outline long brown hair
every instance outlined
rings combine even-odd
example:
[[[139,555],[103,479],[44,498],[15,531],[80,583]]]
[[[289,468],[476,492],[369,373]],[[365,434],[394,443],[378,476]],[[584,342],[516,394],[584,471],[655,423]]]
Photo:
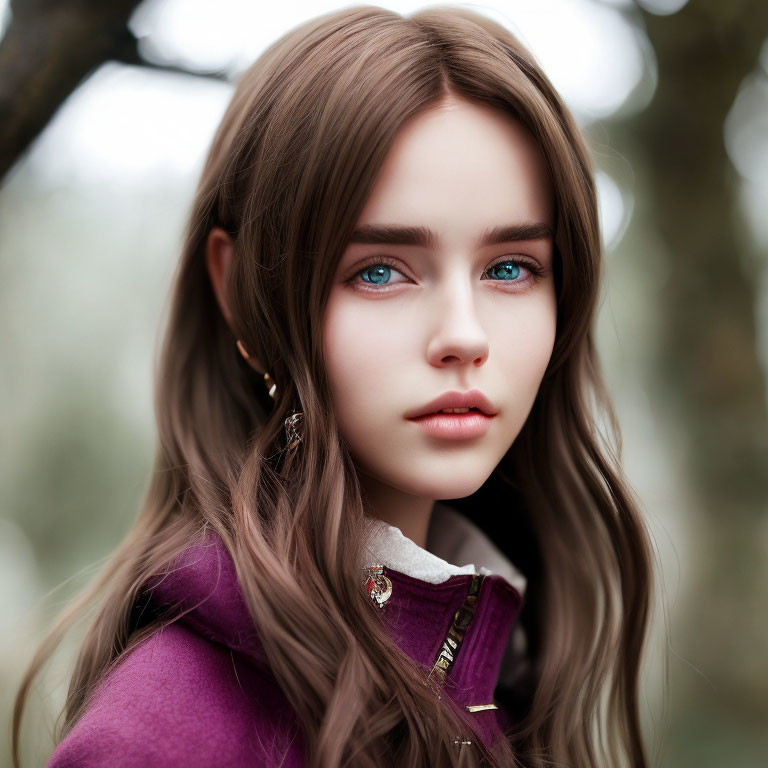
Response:
[[[17,767],[21,716],[31,682],[69,627],[95,601],[97,611],[78,656],[65,706],[62,738],[84,712],[94,688],[121,657],[168,618],[137,625],[135,607],[144,583],[207,530],[216,532],[227,547],[273,672],[302,723],[310,766],[504,765],[647,766],[638,715],[638,679],[652,592],[651,549],[644,524],[621,469],[619,429],[600,372],[592,331],[603,264],[595,187],[586,148],[573,119],[529,52],[503,27],[476,13],[448,7],[424,10],[407,17],[372,6],[358,6],[320,16],[289,31],[244,73],[212,144],[194,201],[156,374],[157,455],[147,495],[134,526],[86,593],[60,618],[33,658],[17,696],[13,722],[13,755]],[[474,737],[478,750],[457,756],[452,739],[473,730],[460,711],[422,685],[422,671],[383,634],[359,583],[365,517],[354,464],[337,430],[323,366],[320,332],[325,301],[338,261],[399,128],[410,117],[439,103],[448,94],[498,108],[525,124],[542,149],[555,189],[557,332],[553,355],[528,419],[506,456],[478,492],[456,504],[483,528],[502,513],[517,531],[497,544],[529,577],[528,601],[521,617],[529,640],[527,674],[507,697],[516,722],[491,756]],[[239,337],[278,383],[277,399],[271,403],[259,375],[242,359],[216,302],[205,266],[206,235],[216,226],[230,232],[236,244],[226,294]],[[294,456],[277,466],[284,420],[294,408],[305,413],[303,445]],[[311,597],[319,590],[328,597],[320,610]],[[607,425],[610,441],[597,427]]]

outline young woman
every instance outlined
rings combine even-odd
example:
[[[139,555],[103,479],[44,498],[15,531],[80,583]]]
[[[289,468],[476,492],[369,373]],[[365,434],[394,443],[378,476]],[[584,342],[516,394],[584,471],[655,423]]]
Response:
[[[79,655],[66,702],[63,733],[49,766],[66,766],[577,766],[647,766],[638,719],[638,674],[648,617],[651,576],[649,541],[616,455],[597,427],[602,419],[619,435],[597,362],[593,333],[602,261],[594,182],[583,142],[567,110],[531,56],[507,30],[477,13],[445,7],[405,17],[370,5],[327,14],[294,29],[269,48],[242,78],[213,143],[197,193],[176,281],[157,380],[158,450],[146,501],[133,528],[91,590],[61,619],[37,654],[19,692],[14,719],[14,756],[28,684],[74,618],[95,599],[98,609]]]

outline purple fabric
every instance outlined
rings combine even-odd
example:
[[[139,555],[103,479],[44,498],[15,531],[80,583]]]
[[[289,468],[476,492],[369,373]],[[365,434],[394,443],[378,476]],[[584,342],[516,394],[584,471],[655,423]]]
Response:
[[[152,582],[152,601],[159,607],[171,606],[187,612],[170,625],[146,639],[120,660],[97,690],[85,714],[55,750],[46,768],[103,768],[179,766],[186,768],[305,767],[304,745],[298,719],[271,673],[239,587],[233,563],[220,539],[214,537],[185,551],[169,574]],[[462,706],[492,703],[502,657],[522,602],[519,592],[500,575],[485,576],[473,616],[443,690]],[[458,575],[435,585],[385,567],[394,588],[381,613],[382,622],[400,648],[429,672],[456,611],[463,604],[472,575]],[[509,723],[501,708],[468,714],[484,742],[490,746]]]

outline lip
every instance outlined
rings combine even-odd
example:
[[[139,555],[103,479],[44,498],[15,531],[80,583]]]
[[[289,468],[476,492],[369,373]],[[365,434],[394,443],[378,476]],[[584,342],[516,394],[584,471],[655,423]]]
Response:
[[[413,420],[421,418],[428,415],[432,415],[444,408],[461,408],[465,407],[478,409],[481,413],[476,415],[491,417],[497,413],[497,409],[479,389],[473,389],[465,392],[453,391],[445,392],[428,403],[406,414],[406,418]],[[468,416],[471,414],[443,414],[443,416]]]
[[[494,417],[479,411],[472,411],[462,414],[451,414],[431,413],[420,417],[409,419],[415,423],[427,434],[433,437],[448,439],[468,439],[481,437],[486,434]]]

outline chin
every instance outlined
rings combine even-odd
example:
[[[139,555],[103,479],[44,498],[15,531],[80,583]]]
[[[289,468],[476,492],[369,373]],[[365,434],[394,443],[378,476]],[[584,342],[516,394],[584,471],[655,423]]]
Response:
[[[492,468],[486,473],[469,473],[464,477],[457,477],[453,474],[450,478],[442,477],[422,477],[418,482],[399,485],[403,489],[415,496],[437,500],[444,499],[456,499],[470,496],[480,488],[492,472]]]

